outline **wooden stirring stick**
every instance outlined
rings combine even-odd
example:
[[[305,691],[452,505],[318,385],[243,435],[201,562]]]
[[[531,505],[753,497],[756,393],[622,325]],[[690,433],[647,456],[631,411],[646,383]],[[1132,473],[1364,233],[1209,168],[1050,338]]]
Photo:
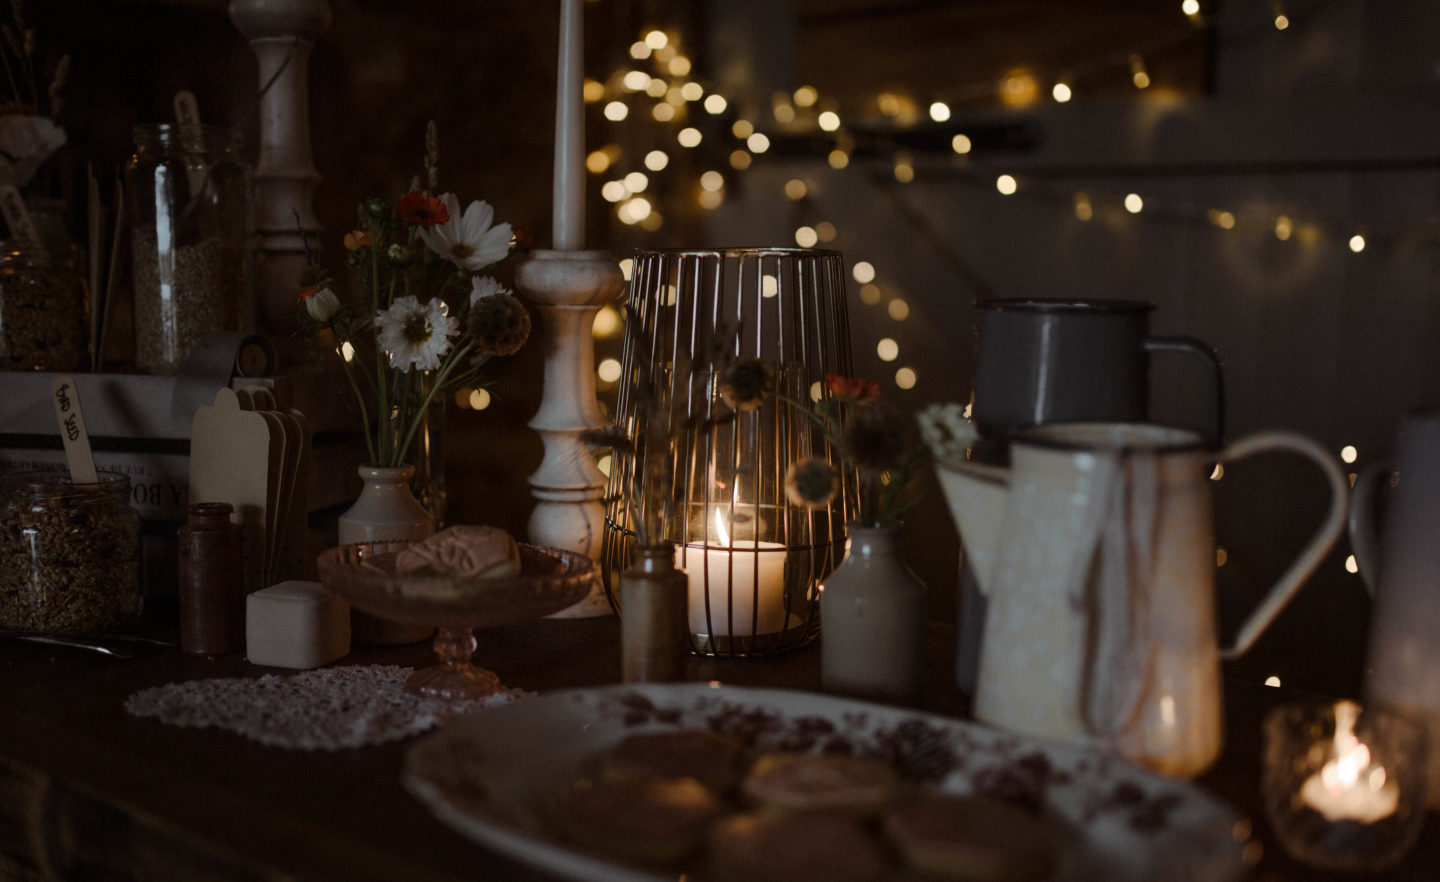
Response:
[[[72,482],[78,484],[93,484],[99,482],[87,430],[75,382],[71,376],[62,374],[55,377],[52,383],[52,395]]]

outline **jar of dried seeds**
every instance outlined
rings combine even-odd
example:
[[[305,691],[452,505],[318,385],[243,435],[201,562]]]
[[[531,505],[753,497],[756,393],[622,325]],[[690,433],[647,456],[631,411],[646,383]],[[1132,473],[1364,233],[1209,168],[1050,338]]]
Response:
[[[77,269],[71,251],[0,241],[0,369],[22,371],[73,371],[86,369],[88,363],[88,325],[85,281]]]
[[[97,483],[73,483],[66,472],[38,472],[8,476],[3,483],[5,493],[0,515],[0,628],[70,634],[103,631],[133,624],[141,612],[141,517],[129,504],[130,482],[126,475],[101,471]]]
[[[175,374],[200,336],[212,331],[250,331],[253,325],[252,264],[253,217],[251,169],[239,153],[238,133],[220,126],[138,125],[133,132],[136,150],[127,167],[126,179],[132,229],[135,347],[135,366],[146,373]]]

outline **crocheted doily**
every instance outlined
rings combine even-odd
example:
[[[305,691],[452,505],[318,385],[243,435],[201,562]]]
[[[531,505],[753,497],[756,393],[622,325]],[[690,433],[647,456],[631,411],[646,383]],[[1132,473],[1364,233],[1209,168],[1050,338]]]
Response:
[[[319,668],[292,675],[267,674],[258,678],[217,678],[169,684],[136,692],[126,699],[125,708],[132,716],[153,717],[171,725],[224,728],[269,746],[309,750],[339,750],[393,741],[423,733],[450,717],[504,704],[535,694],[507,688],[478,701],[449,701],[422,697],[406,692],[405,681],[414,670],[408,667],[369,665]]]

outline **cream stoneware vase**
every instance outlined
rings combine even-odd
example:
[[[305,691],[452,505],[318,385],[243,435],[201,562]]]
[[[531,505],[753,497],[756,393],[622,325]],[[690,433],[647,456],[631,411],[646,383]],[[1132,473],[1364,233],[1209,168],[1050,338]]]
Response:
[[[1245,437],[1215,454],[1195,432],[1150,424],[1074,423],[1049,425],[1023,431],[1012,444],[1009,468],[950,461],[937,462],[937,473],[988,604],[973,711],[978,719],[1022,733],[1088,744],[1163,774],[1190,779],[1208,768],[1222,748],[1220,660],[1244,653],[1298,590],[1344,529],[1347,481],[1330,455],[1314,441],[1286,432],[1263,432]],[[1216,459],[1225,462],[1272,450],[1292,451],[1316,462],[1330,483],[1330,505],[1322,526],[1240,628],[1234,647],[1218,648],[1214,620],[1214,556],[1209,479]]]
[[[415,497],[410,487],[410,481],[414,473],[414,466],[386,467],[362,465],[358,469],[363,486],[353,505],[339,517],[337,536],[340,545],[368,542],[426,539],[434,533],[434,518]],[[356,643],[375,644],[401,644],[427,639],[435,629],[392,622],[352,609],[352,638]]]
[[[920,688],[924,658],[929,594],[924,584],[904,563],[898,549],[898,527],[848,526],[847,558],[821,582],[822,655],[822,686],[826,691],[872,699],[901,700],[912,697]]]

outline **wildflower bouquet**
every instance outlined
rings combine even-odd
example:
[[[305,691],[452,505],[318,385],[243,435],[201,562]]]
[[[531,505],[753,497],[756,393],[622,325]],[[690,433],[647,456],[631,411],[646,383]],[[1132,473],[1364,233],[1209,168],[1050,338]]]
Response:
[[[880,400],[881,387],[873,381],[827,374],[826,381],[830,399],[811,403],[776,394],[776,398],[804,412],[857,476],[859,492],[853,522],[868,526],[893,526],[918,499],[917,479],[927,457],[926,450],[912,441],[908,420]],[[834,465],[824,457],[811,456],[788,465],[785,478],[786,496],[792,503],[810,508],[828,507],[841,485],[841,476]],[[759,407],[767,390],[772,388],[768,366],[758,361],[741,359],[728,366],[721,377],[720,393],[736,411]]]
[[[47,159],[66,143],[66,132],[56,121],[63,107],[62,94],[68,75],[70,58],[68,54],[61,57],[42,96],[36,74],[37,48],[37,32],[25,24],[21,0],[10,0],[10,22],[0,21],[0,56],[8,87],[8,96],[0,90],[0,182],[23,190],[30,183]]]
[[[530,334],[530,318],[520,300],[493,278],[480,273],[510,254],[512,233],[510,223],[494,224],[494,209],[485,201],[473,201],[462,211],[454,193],[433,196],[417,188],[403,194],[396,207],[375,196],[360,205],[358,228],[344,236],[347,265],[365,293],[359,303],[342,303],[334,279],[312,267],[299,295],[313,331],[341,353],[344,370],[366,426],[367,449],[372,466],[394,467],[406,464],[409,449],[429,405],[463,386],[477,386],[479,369],[490,357],[511,355],[520,349]],[[433,127],[427,138],[427,165],[433,183]]]

